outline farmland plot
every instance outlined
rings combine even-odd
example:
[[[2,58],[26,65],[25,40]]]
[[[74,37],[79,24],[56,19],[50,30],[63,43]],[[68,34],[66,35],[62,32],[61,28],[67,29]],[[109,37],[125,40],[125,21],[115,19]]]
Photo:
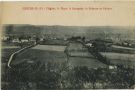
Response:
[[[97,59],[90,53],[88,51],[82,44],[78,43],[70,43],[68,47],[67,46],[53,45],[38,45],[22,52],[18,54],[14,60],[12,62],[13,66],[14,65],[24,62],[28,62],[32,60],[32,61],[49,62],[56,62],[56,63],[60,62],[64,62],[68,60],[69,65],[74,66],[86,66],[92,68],[102,67],[106,67],[106,65],[105,65]],[[130,65],[132,63],[133,66],[135,61],[135,59],[134,61],[135,55],[133,54],[118,53],[112,52],[100,52],[100,54],[107,58],[111,63],[115,64],[119,64]],[[67,53],[63,52],[66,50],[67,47]]]
[[[88,51],[84,46],[83,48],[83,45],[79,43],[71,43],[68,47],[68,54],[72,57],[69,60],[73,67],[75,64],[75,66],[79,65],[77,66],[82,66],[80,65],[85,66],[94,67],[94,66],[98,67],[98,65],[101,66],[105,67],[104,66],[102,62],[101,62],[89,52]],[[111,52],[113,51],[105,52],[100,52],[100,54],[113,64],[118,65],[128,65],[135,66],[135,50],[133,48],[129,48],[118,46],[113,45],[112,47],[116,49],[115,51],[118,50],[116,51],[121,51],[119,50],[123,51],[121,53],[119,52]]]
[[[78,66],[87,66],[89,68],[96,68],[100,67],[104,68],[108,66],[104,64],[97,60],[92,54],[88,52],[87,48],[86,48],[80,43],[70,43],[67,50],[69,55],[69,64],[71,67]]]
[[[34,47],[31,49],[41,50],[54,51],[60,51],[64,52],[64,51],[66,47],[67,46],[63,46],[53,45],[39,45]]]
[[[87,66],[89,68],[99,68],[97,67],[104,68],[108,66],[98,61],[97,59],[84,57],[70,57],[69,60],[69,64],[71,67],[80,66]]]
[[[65,62],[67,59],[67,57],[65,53],[64,52],[65,48],[64,50],[65,46],[61,46],[49,45],[51,46],[47,45],[38,45],[34,47],[24,51],[18,54],[14,60],[12,62],[13,66],[14,65],[21,63],[25,61],[32,61],[30,60],[35,61],[48,62],[52,62],[52,61],[57,63],[58,62]]]
[[[66,48],[66,46],[52,45],[38,45],[34,47],[33,47],[18,54],[14,60],[12,61],[12,65],[16,65],[24,62],[27,62],[34,61],[32,62],[39,61],[43,63],[48,62],[53,62],[57,63],[66,62],[68,60],[69,65],[73,67],[76,66],[86,66],[90,68],[105,67],[107,66],[105,65],[97,60],[96,60],[94,56],[92,56],[89,52],[85,52],[87,51],[81,49],[80,45],[77,45],[79,46],[75,48],[77,50],[75,50],[74,51],[74,47],[71,46],[67,48],[69,49],[68,53],[70,53],[71,57],[70,55],[68,59],[66,53],[64,53],[64,52]]]
[[[131,65],[135,66],[135,54],[130,54],[120,53],[106,52],[100,52],[100,54],[107,58],[109,61],[115,64],[129,65],[131,66]]]

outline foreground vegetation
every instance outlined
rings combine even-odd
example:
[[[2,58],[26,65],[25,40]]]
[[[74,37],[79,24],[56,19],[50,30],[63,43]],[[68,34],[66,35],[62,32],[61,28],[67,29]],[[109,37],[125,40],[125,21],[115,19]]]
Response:
[[[97,88],[104,89],[111,88],[115,89],[116,88],[124,88],[128,89],[132,87],[135,83],[135,68],[131,68],[122,66],[116,66],[118,67],[114,69],[104,68],[99,68],[95,69],[91,68],[88,68],[84,66],[77,67],[71,68],[68,66],[66,62],[62,63],[54,63],[50,62],[46,63],[42,63],[38,61],[37,62],[30,64],[24,63],[15,67],[11,69],[10,69],[6,67],[5,72],[4,70],[5,74],[2,78],[2,82],[6,82],[7,83],[2,85],[2,90],[31,90],[50,89],[63,89],[67,88],[74,89],[83,88],[88,88],[92,89]]]

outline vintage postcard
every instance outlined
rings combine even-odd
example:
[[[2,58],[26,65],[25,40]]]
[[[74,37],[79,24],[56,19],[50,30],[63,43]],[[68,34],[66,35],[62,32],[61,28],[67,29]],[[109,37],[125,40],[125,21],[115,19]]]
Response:
[[[52,89],[56,90],[71,89],[81,90],[88,89],[134,89],[135,87],[135,1],[109,1],[111,2],[103,1],[78,1],[70,2],[72,1],[65,2],[59,1],[55,2],[0,2],[0,15],[1,53],[1,90],[48,90]]]

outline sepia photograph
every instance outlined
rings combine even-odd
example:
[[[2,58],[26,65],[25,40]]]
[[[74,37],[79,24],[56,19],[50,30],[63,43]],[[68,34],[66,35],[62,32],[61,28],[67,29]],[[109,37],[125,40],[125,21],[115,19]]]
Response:
[[[41,25],[19,24],[6,24],[3,26],[2,45],[2,50],[1,69],[2,67],[1,75],[2,79],[1,82],[1,86],[2,90],[43,90],[48,89],[46,90],[53,89],[78,89],[82,90],[87,89],[131,89],[135,88],[135,34],[134,29],[135,31],[135,26],[76,26],[48,25]]]
[[[127,1],[73,1],[51,1],[45,2],[41,1],[23,2],[0,2],[0,55],[1,59],[0,68],[1,77],[0,88],[2,90],[80,90],[103,89],[135,89],[135,2],[129,0]]]

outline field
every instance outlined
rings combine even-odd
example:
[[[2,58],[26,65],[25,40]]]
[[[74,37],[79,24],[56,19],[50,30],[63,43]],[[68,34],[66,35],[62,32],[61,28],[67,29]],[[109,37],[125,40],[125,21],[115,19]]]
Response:
[[[86,48],[84,48],[82,44],[78,43],[71,43],[67,46],[53,45],[38,45],[28,49],[18,54],[12,62],[11,65],[15,65],[20,64],[24,62],[33,62],[37,61],[44,62],[52,62],[59,63],[68,61],[68,63],[71,67],[78,66],[86,66],[90,68],[105,67],[106,67],[106,65],[99,61],[92,55],[90,54]],[[129,65],[134,66],[135,64],[135,55],[132,53],[133,54],[123,53],[105,52],[99,52],[108,59],[111,63],[116,64]],[[13,46],[11,47],[4,47],[3,51],[2,52],[3,58],[7,58],[5,59],[7,60],[3,59],[4,60],[7,62],[10,55],[14,52],[20,48],[18,47]],[[67,53],[65,53],[66,47],[67,49]]]
[[[67,46],[63,46],[53,45],[38,45],[38,46],[31,48],[35,50],[39,50],[52,51],[57,51],[60,52],[58,51],[64,52],[64,51],[66,47]]]
[[[14,65],[20,64],[24,62],[35,61],[39,61],[43,63],[44,62],[55,62],[57,63],[62,62],[66,62],[67,60],[67,56],[64,52],[64,51],[66,47],[66,46],[49,45],[48,45],[38,45],[36,46],[24,51],[23,52],[18,54],[15,59],[14,58],[11,64]],[[86,57],[85,54],[90,54],[88,53],[84,53],[83,55],[85,56],[81,57],[82,53],[84,52],[72,52],[71,54],[73,55],[69,57],[68,62],[71,67],[74,66],[88,66],[90,68],[105,67],[105,65],[100,62],[92,57],[90,58],[91,57]]]
[[[106,52],[100,52],[101,56],[102,55],[113,64],[118,65],[122,65],[135,66],[135,50],[134,48],[130,48],[124,47],[113,45],[112,48],[113,48],[111,52],[111,50]],[[84,64],[87,66],[93,65],[98,66],[98,65],[101,66],[103,65],[104,67],[103,63],[99,62],[97,59],[96,60],[94,56],[90,54],[86,48],[84,48],[82,44],[78,43],[72,43],[67,47],[69,47],[68,50],[69,55],[71,56],[71,61],[73,65],[74,62],[74,65],[79,65],[86,63],[89,65]],[[97,63],[93,63],[93,61],[95,62]],[[89,64],[86,62],[90,62]],[[80,61],[80,64],[79,63]]]
[[[108,66],[98,61],[97,59],[84,57],[70,57],[69,60],[69,64],[71,67],[82,66],[87,66],[89,68],[100,68],[98,67],[103,68],[107,67]]]
[[[47,62],[57,62],[55,63],[59,62],[63,62],[67,61],[67,57],[65,53],[64,54],[64,50],[65,46],[59,46],[55,45],[57,46],[53,45],[49,46],[50,45],[38,45],[36,46],[26,50],[21,53],[20,52],[12,62],[13,66],[14,65],[21,63],[25,61],[32,61],[30,60],[34,61]]]

